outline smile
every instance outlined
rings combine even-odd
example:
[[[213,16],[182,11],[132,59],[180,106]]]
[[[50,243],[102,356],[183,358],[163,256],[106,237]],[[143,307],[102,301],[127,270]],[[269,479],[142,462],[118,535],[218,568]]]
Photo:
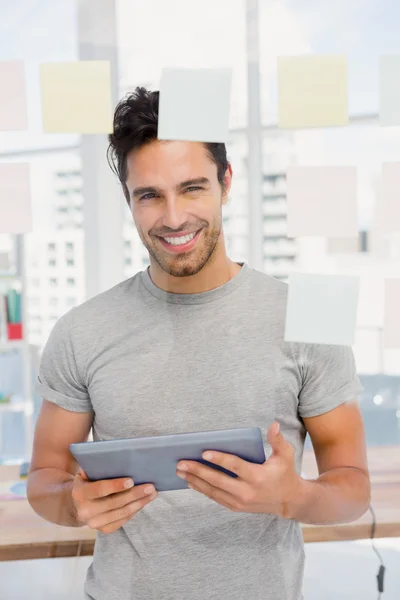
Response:
[[[176,246],[184,244],[190,241],[195,237],[196,233],[197,232],[193,232],[192,234],[186,236],[180,237],[164,237],[163,239],[169,243],[170,244]]]
[[[200,229],[199,231],[189,234],[185,236],[175,237],[158,237],[163,247],[173,253],[187,252],[193,249],[197,243],[202,230]]]

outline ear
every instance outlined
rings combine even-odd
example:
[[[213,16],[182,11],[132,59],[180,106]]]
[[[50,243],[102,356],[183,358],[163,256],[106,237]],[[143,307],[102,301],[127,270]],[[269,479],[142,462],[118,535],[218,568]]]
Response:
[[[231,187],[233,173],[231,164],[228,161],[228,166],[225,172],[224,179],[224,189],[222,197],[222,204],[227,204]]]

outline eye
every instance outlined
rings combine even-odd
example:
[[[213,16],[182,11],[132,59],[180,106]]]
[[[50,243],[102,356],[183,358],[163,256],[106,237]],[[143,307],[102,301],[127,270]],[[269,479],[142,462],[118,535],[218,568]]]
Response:
[[[146,194],[139,199],[142,200],[150,199],[150,197],[154,197],[156,195],[153,193],[148,193]]]
[[[186,187],[186,191],[200,190],[203,189],[202,187],[198,186],[191,186],[187,188]]]

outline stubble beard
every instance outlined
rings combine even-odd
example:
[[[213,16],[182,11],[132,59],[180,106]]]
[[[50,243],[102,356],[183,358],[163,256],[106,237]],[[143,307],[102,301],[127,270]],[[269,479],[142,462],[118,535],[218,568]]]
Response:
[[[211,261],[219,239],[221,231],[222,218],[220,215],[213,223],[211,228],[204,227],[201,232],[202,239],[200,240],[201,246],[197,246],[191,251],[174,255],[166,252],[161,246],[160,242],[152,237],[146,237],[138,230],[140,238],[153,259],[166,274],[176,277],[186,277],[196,275]]]

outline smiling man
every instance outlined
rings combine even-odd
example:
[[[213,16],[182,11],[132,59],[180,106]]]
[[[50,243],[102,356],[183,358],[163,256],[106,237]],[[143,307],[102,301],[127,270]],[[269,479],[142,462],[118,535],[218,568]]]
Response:
[[[33,457],[28,482],[28,498],[35,511],[49,521],[68,526],[86,525],[98,531],[94,555],[85,584],[85,597],[91,600],[301,600],[305,553],[300,523],[327,524],[354,521],[368,509],[370,494],[364,431],[356,396],[361,389],[350,347],[283,342],[288,285],[227,257],[222,224],[222,212],[231,187],[232,171],[224,144],[157,140],[159,94],[138,88],[117,105],[108,158],[118,176],[139,235],[149,254],[151,267],[66,313],[56,324],[43,351],[36,390],[44,398],[36,428]],[[214,452],[210,460],[238,475],[234,478],[194,461],[182,460],[177,464],[177,475],[187,481],[189,489],[161,493],[125,479],[90,483],[68,452],[70,443],[86,441],[92,427],[95,441],[238,427],[261,427],[267,459],[263,465],[254,465],[235,456]],[[304,480],[300,473],[306,431],[310,433],[320,473],[316,480]]]
[[[189,293],[211,289],[223,283],[240,271],[240,265],[232,262],[226,255],[223,233],[221,207],[226,203],[232,175],[231,167],[224,156],[219,179],[215,160],[221,152],[220,144],[209,144],[209,150],[203,144],[183,142],[155,142],[144,145],[139,151],[132,151],[126,158],[127,177],[126,182],[126,195],[131,207],[137,230],[150,255],[151,264],[150,271],[152,281],[160,287],[169,291]]]

